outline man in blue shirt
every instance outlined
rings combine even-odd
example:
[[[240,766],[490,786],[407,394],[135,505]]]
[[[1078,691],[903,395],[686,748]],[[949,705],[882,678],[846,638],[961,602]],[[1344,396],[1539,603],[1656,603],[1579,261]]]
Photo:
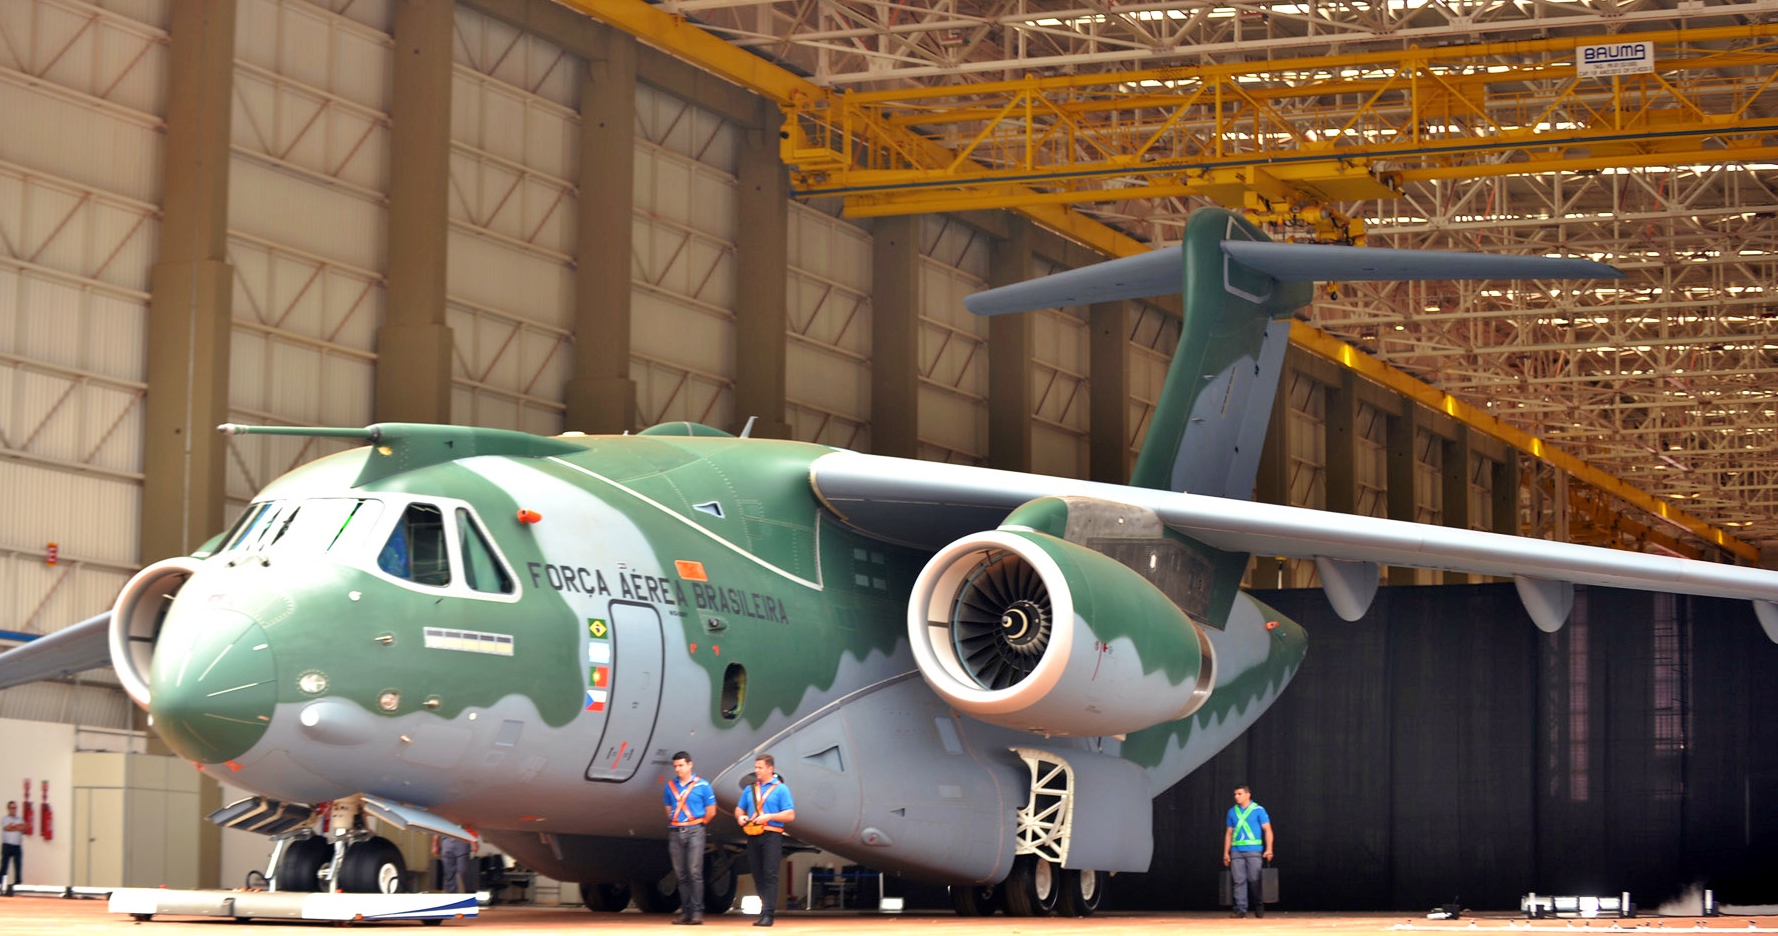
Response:
[[[704,899],[703,861],[708,822],[716,813],[716,801],[709,783],[695,774],[693,762],[687,751],[674,753],[672,760],[675,777],[667,782],[663,792],[663,802],[670,825],[669,849],[681,904],[680,914],[673,920],[674,924],[701,925]]]
[[[1234,789],[1235,806],[1227,812],[1223,864],[1230,868],[1231,878],[1232,917],[1245,917],[1249,906],[1249,888],[1253,889],[1257,898],[1261,875],[1262,861],[1272,860],[1274,837],[1268,814],[1264,807],[1252,802],[1250,789],[1244,784]],[[1264,904],[1263,897],[1251,901],[1255,917],[1264,917]]]
[[[745,788],[734,816],[749,835],[748,846],[749,865],[762,903],[761,915],[754,926],[773,926],[778,892],[778,872],[782,857],[782,841],[785,823],[795,819],[794,803],[789,789],[775,772],[775,761],[771,754],[761,754],[755,761],[755,781]]]

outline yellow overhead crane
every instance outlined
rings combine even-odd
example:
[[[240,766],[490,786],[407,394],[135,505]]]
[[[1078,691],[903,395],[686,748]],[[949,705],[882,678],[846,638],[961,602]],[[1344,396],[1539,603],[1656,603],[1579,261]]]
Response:
[[[848,215],[867,216],[1198,195],[1265,219],[1314,223],[1322,240],[1356,242],[1363,231],[1326,205],[1396,196],[1408,180],[1768,159],[1778,154],[1763,138],[1778,132],[1778,23],[1745,26],[1479,44],[1082,75],[1032,76],[1006,81],[861,92],[828,90],[789,98],[781,150],[799,194],[841,196]],[[1648,73],[1584,78],[1576,74],[1577,47],[1598,43],[1651,45],[1655,63]]]
[[[793,167],[801,166],[796,153],[813,149],[816,141],[834,144],[828,148],[844,155],[849,144],[838,135],[811,135],[802,123],[805,110],[815,114],[831,109],[831,102],[848,95],[827,90],[641,0],[556,0],[565,5],[689,61],[778,103],[786,112],[782,159]],[[1570,473],[1575,478],[1623,500],[1749,563],[1758,562],[1760,549],[1561,450],[1299,321],[1293,323],[1291,342],[1335,362]],[[1110,256],[1129,256],[1148,251],[1149,246],[1051,200],[1017,206],[1017,212]],[[857,115],[858,140],[869,139],[908,158],[917,155],[936,165],[959,164],[956,151],[915,131],[918,125],[898,125],[860,110]],[[1733,37],[1753,37],[1767,44],[1777,31],[1770,26],[1725,30]],[[1721,41],[1717,30],[1692,30],[1682,33],[1690,42]],[[1743,145],[1735,159],[1765,158],[1765,151]],[[1544,42],[1494,44],[1486,48],[1532,48]],[[1016,190],[1022,183],[1000,180],[993,184]],[[1772,81],[1769,63],[1760,92]],[[1722,150],[1708,150],[1715,162],[1724,158]],[[1742,139],[1738,127],[1724,138]],[[1660,156],[1661,163],[1679,158],[1670,153]],[[1766,45],[1743,53],[1765,54]],[[1565,163],[1566,168],[1596,168]],[[968,208],[985,207],[973,201]]]

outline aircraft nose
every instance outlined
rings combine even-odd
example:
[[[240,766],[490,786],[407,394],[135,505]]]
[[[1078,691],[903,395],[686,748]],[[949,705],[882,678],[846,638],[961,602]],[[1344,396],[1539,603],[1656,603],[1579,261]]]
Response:
[[[151,713],[154,728],[173,749],[191,761],[207,764],[224,763],[248,751],[265,732],[276,701],[275,665],[263,628],[249,616],[233,610],[208,608],[188,613],[176,604],[161,631],[151,665]]]

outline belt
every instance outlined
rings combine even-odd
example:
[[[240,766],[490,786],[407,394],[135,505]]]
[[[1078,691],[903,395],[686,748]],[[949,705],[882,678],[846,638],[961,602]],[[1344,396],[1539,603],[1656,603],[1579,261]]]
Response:
[[[670,828],[677,829],[685,829],[697,827],[705,825],[703,822],[690,822],[686,823],[670,823]]]

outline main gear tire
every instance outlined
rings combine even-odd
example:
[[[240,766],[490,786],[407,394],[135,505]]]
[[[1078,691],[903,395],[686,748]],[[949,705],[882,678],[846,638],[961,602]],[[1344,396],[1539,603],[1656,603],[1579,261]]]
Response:
[[[992,885],[952,885],[950,891],[954,910],[959,916],[975,917],[990,916],[1001,909],[1001,899],[998,886]]]
[[[670,873],[661,879],[635,882],[630,886],[635,904],[642,912],[658,914],[671,913],[680,909],[680,898],[677,892],[677,877]]]
[[[1068,870],[1061,873],[1061,898],[1059,913],[1064,916],[1083,917],[1091,916],[1102,904],[1109,875],[1105,873],[1091,870]]]
[[[584,905],[590,911],[598,913],[618,913],[626,909],[631,901],[631,887],[625,884],[595,883],[581,883],[581,892]]]
[[[392,894],[408,892],[408,884],[405,863],[399,848],[387,838],[377,837],[348,846],[340,866],[340,888],[343,892]]]
[[[1054,915],[1060,902],[1062,878],[1061,870],[1054,864],[1034,855],[1023,855],[1016,858],[1011,872],[1001,887],[1005,908],[1008,916],[1041,917]]]
[[[320,890],[319,871],[332,860],[333,850],[331,845],[319,836],[289,840],[281,853],[274,872],[274,883],[279,892],[314,892]]]
[[[728,913],[734,906],[739,876],[735,868],[739,860],[734,856],[724,856],[716,851],[710,851],[704,857],[704,914],[717,916]]]

